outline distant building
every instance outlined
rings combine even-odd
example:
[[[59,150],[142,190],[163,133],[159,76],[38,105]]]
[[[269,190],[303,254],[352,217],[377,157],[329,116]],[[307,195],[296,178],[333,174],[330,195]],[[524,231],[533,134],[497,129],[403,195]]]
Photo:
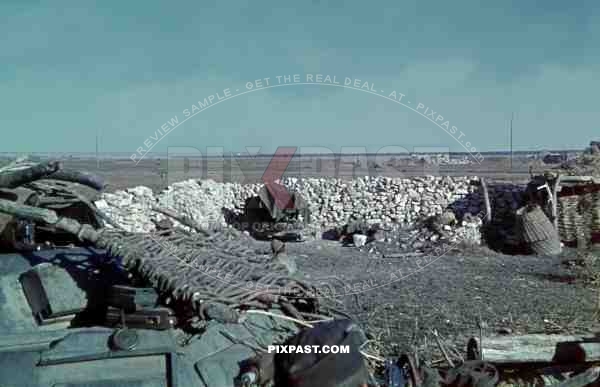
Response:
[[[438,154],[437,157],[437,161],[439,164],[443,164],[450,163],[450,155],[447,153],[443,153],[445,154]]]

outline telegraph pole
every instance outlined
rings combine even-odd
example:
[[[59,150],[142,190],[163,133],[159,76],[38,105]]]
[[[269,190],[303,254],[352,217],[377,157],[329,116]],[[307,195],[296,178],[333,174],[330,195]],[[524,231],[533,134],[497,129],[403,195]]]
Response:
[[[513,127],[514,111],[511,115],[510,124],[510,170],[512,173],[513,165]]]
[[[99,129],[96,129],[96,146],[95,148],[97,169],[98,171],[100,168],[99,149]]]

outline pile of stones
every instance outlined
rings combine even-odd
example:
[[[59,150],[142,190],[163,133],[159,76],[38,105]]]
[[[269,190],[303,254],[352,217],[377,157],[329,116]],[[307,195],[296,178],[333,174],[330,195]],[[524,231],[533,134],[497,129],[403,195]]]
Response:
[[[442,213],[445,208],[454,203],[458,211],[462,213],[470,212],[476,214],[481,210],[481,200],[476,187],[469,183],[476,178],[460,177],[435,177],[431,176],[412,178],[404,178],[372,177],[367,176],[351,180],[320,178],[311,178],[305,179],[287,178],[282,182],[287,186],[300,192],[308,203],[316,223],[325,228],[339,225],[351,221],[364,221],[368,223],[395,224],[410,225],[430,216]]]
[[[411,178],[366,177],[349,180],[326,178],[284,178],[281,183],[302,195],[310,208],[312,215],[309,231],[316,236],[321,232],[352,222],[364,222],[368,224],[379,224],[387,233],[389,241],[402,243],[393,237],[402,234],[399,230],[422,229],[425,220],[450,210],[456,217],[456,223],[443,225],[451,238],[465,238],[477,244],[480,239],[478,232],[484,207],[483,200],[476,183],[478,179],[474,177],[438,177],[430,176]],[[168,209],[208,229],[228,227],[224,215],[226,211],[241,213],[246,199],[257,194],[262,184],[221,183],[210,180],[187,180],[172,185],[162,192],[155,194],[148,187],[138,187],[106,194],[95,204],[125,230],[137,232],[150,232],[156,229],[156,223],[164,219],[164,215],[152,209],[156,207]],[[517,208],[521,187],[490,186],[490,194],[493,207],[510,209]],[[429,235],[421,230],[418,238],[436,238],[437,233]],[[184,227],[176,222],[176,226]]]
[[[156,230],[154,220],[159,221],[163,219],[162,215],[153,211],[152,206],[157,202],[151,189],[147,187],[139,186],[137,187],[128,189],[125,191],[118,191],[114,193],[104,193],[102,199],[95,202],[96,207],[107,215],[118,225],[127,231],[134,232],[151,232]]]

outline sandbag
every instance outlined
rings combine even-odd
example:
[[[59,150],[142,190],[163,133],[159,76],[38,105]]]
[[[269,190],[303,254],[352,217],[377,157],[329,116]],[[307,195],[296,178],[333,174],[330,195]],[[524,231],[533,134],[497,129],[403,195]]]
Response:
[[[102,191],[105,186],[104,180],[99,176],[88,172],[73,170],[62,169],[55,172],[48,176],[48,178],[58,180],[72,182],[81,184],[89,187],[94,189],[98,191]]]

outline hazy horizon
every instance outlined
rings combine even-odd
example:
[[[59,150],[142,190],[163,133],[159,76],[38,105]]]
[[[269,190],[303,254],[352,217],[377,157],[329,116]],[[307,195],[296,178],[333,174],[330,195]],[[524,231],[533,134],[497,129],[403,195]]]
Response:
[[[35,157],[56,156],[66,157],[71,156],[87,160],[92,160],[96,159],[96,153],[92,152],[32,152],[28,153],[24,152],[0,152],[0,158],[8,158],[22,156],[26,155]],[[264,153],[252,154],[241,152],[229,152],[222,156],[206,155],[200,155],[195,153],[183,154],[174,154],[170,156],[173,158],[181,158],[185,157],[192,158],[213,158],[238,156],[254,158],[273,157],[274,153]],[[545,152],[553,153],[558,152],[576,153],[584,151],[584,149],[553,149],[533,150],[517,150],[513,151],[513,155],[524,155],[537,154]],[[331,154],[319,153],[307,153],[295,152],[294,157],[335,156],[343,156],[360,155],[373,156],[378,153],[335,153]],[[98,152],[98,158],[103,159],[116,159],[131,160],[129,152]],[[412,154],[421,154],[425,155],[442,154],[443,152],[433,152],[391,153],[380,153],[379,155],[408,157]],[[511,151],[489,151],[485,152],[481,152],[481,155],[494,156],[509,156]],[[147,159],[166,158],[170,154],[162,152],[152,152],[145,155]],[[449,152],[449,156],[469,156],[469,152]]]

